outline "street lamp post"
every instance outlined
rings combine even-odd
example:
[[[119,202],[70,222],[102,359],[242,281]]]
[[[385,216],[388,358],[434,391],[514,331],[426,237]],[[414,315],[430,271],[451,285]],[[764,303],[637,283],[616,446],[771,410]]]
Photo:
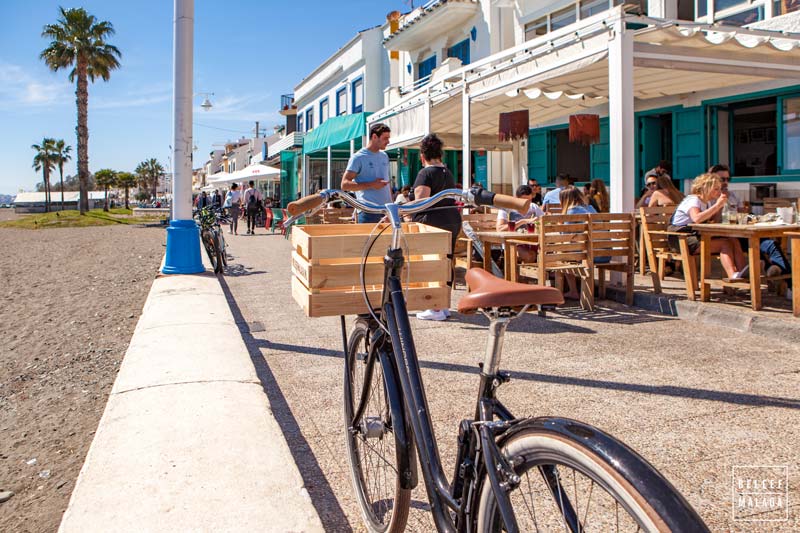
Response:
[[[191,186],[192,170],[192,104],[194,0],[174,0],[174,74],[173,143],[172,216],[167,232],[166,254],[162,274],[191,274],[205,271],[200,254],[199,229],[192,218]]]

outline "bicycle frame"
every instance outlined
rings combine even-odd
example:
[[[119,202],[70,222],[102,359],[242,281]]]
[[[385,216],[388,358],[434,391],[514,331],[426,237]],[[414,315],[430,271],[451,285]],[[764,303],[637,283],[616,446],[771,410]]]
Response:
[[[393,417],[401,481],[405,489],[416,485],[413,456],[413,444],[407,440],[409,422],[419,456],[434,521],[438,530],[444,532],[468,531],[471,527],[483,474],[487,473],[495,495],[501,515],[508,531],[518,531],[506,488],[520,481],[496,445],[496,438],[516,422],[509,410],[496,398],[495,391],[509,377],[497,370],[504,332],[511,317],[507,316],[493,320],[486,360],[481,371],[479,391],[475,412],[475,422],[462,422],[459,438],[458,454],[452,484],[448,481],[443,469],[432,423],[402,288],[401,273],[405,261],[399,244],[400,218],[397,206],[387,206],[393,233],[391,246],[384,259],[384,284],[379,319],[389,332],[388,340],[382,330],[376,336],[376,341],[390,341],[391,350],[380,348],[371,349],[365,372],[368,380],[375,364],[381,364],[384,370],[388,398]],[[364,390],[350,425],[354,427],[363,412],[367,394]]]

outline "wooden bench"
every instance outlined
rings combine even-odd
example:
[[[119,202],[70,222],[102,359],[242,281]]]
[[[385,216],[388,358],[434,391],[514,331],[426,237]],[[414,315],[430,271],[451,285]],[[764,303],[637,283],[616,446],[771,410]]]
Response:
[[[476,261],[473,255],[473,241],[467,237],[462,230],[459,234],[453,254],[454,266],[463,268],[466,270],[473,267],[483,265],[478,261]],[[467,222],[472,228],[474,232],[489,231],[494,231],[496,227],[497,214],[493,213],[478,213],[462,215],[462,222]]]
[[[794,206],[796,209],[800,208],[800,201],[796,198],[782,198],[774,197],[776,198],[769,197],[771,198],[763,198],[763,207],[764,213],[775,213],[779,207],[790,207]]]

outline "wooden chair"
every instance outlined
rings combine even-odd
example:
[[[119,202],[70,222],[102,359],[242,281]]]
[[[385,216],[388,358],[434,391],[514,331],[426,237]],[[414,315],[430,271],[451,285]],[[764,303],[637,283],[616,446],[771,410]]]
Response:
[[[633,305],[635,261],[634,253],[636,245],[635,232],[635,216],[630,213],[602,213],[589,215],[589,230],[592,254],[592,263],[597,271],[599,284],[599,297],[604,299],[606,294],[605,271],[615,271],[625,274],[626,304]],[[610,257],[612,262],[597,262],[597,258]]]
[[[548,214],[562,214],[563,210],[561,204],[555,204],[549,203],[551,204],[544,204],[542,207],[544,212]]]
[[[482,266],[482,263],[475,260],[473,252],[473,241],[469,239],[461,230],[453,253],[454,259],[454,266],[461,267],[467,270],[475,266]],[[486,231],[494,231],[496,228],[497,214],[491,213],[476,213],[462,216],[462,222],[467,222],[475,232]]]
[[[353,220],[353,208],[328,207],[321,210],[322,216],[322,223],[329,224],[335,224],[350,223],[346,219]]]
[[[581,306],[587,310],[594,310],[594,294],[592,251],[588,215],[547,215],[540,217],[537,225],[538,241],[537,259],[535,263],[522,263],[519,267],[519,276],[538,279],[538,285],[545,285],[551,272],[556,275],[556,287],[563,288],[563,274],[572,274],[581,280]],[[520,241],[509,241],[507,246],[531,245],[530,242]]]
[[[640,207],[641,221],[641,230],[644,235],[645,246],[653,284],[654,292],[659,295],[662,291],[661,282],[665,274],[664,270],[666,261],[681,261],[688,300],[695,300],[698,286],[698,278],[696,256],[691,255],[688,246],[687,239],[691,234],[668,231],[670,220],[677,206],[652,207]],[[679,240],[680,253],[676,253],[671,250],[668,240],[670,235],[676,236]]]
[[[776,212],[777,208],[782,207],[791,207],[797,203],[797,199],[789,198],[771,198],[763,198],[763,207],[764,213],[772,213]]]

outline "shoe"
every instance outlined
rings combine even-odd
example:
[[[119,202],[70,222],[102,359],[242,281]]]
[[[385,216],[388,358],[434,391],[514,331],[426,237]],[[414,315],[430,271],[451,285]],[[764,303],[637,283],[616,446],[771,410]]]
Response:
[[[782,272],[781,268],[777,265],[772,264],[774,265],[771,265],[766,269],[765,276],[768,277],[778,276],[782,274]]]
[[[740,271],[735,273],[731,279],[736,280],[745,280],[749,278],[749,265],[747,265]]]
[[[442,310],[447,318],[449,319],[451,316],[451,312],[449,308],[448,309],[444,309]]]
[[[416,317],[421,320],[426,320],[443,321],[447,319],[447,317],[444,311],[430,309],[425,311],[417,313]]]

